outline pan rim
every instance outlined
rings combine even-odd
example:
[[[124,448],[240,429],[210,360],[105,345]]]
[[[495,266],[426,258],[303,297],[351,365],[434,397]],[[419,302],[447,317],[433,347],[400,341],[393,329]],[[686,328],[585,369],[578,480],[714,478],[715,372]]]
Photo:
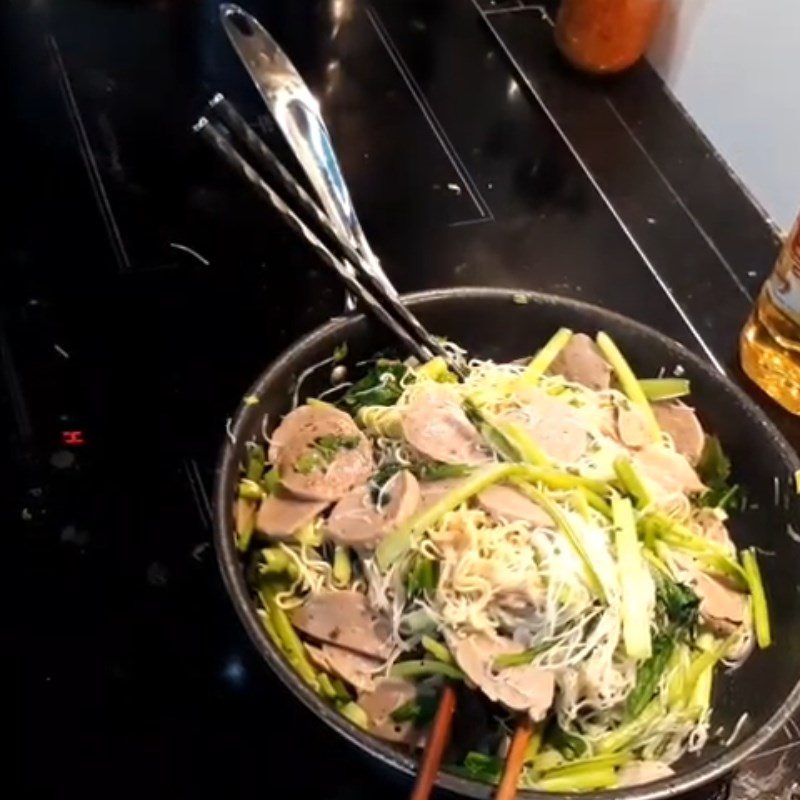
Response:
[[[361,730],[331,708],[300,680],[266,635],[252,607],[234,544],[225,480],[231,469],[238,469],[235,444],[243,426],[247,405],[239,405],[230,428],[232,436],[224,440],[214,477],[214,543],[222,578],[233,605],[253,644],[282,683],[313,713],[337,732],[369,755],[408,776],[415,775],[416,761]],[[559,306],[602,316],[664,343],[699,370],[733,394],[740,403],[759,420],[766,436],[772,440],[792,469],[800,470],[800,459],[779,429],[744,391],[725,374],[672,338],[645,324],[617,312],[580,300],[524,289],[471,286],[422,291],[402,295],[403,302],[413,306],[441,300],[464,298],[489,298],[513,300],[524,296],[527,302]],[[782,728],[800,706],[800,682],[799,678],[792,690],[763,726],[705,764],[671,777],[643,785],[592,792],[580,795],[586,800],[608,800],[624,797],[628,800],[658,800],[679,795],[721,779],[759,749]],[[363,320],[364,314],[354,313],[334,318],[294,342],[269,364],[243,396],[258,395],[274,374],[294,359],[296,352],[310,348],[315,342]],[[460,795],[477,798],[489,798],[495,787],[448,773],[439,773],[435,785]],[[546,800],[555,796],[551,793],[527,789],[519,791],[518,796],[527,800]]]

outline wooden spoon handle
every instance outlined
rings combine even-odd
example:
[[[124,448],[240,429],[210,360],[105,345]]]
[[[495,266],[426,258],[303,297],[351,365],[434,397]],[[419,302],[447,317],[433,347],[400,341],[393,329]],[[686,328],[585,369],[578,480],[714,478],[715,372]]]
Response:
[[[413,790],[410,796],[410,800],[428,800],[437,776],[443,755],[449,740],[452,727],[452,721],[456,706],[456,693],[448,683],[443,690],[431,730],[425,748]]]
[[[533,728],[530,718],[526,715],[519,723],[514,733],[506,760],[503,775],[495,796],[495,800],[512,800],[516,797],[519,778],[523,767],[526,750],[532,736]]]

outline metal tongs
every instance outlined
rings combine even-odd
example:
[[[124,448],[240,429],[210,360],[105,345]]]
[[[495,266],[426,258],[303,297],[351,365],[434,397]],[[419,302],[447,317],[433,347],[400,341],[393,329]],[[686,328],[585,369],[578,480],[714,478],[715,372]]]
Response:
[[[220,6],[222,24],[276,122],[305,173],[314,195],[307,192],[230,102],[218,93],[210,100],[205,114],[192,127],[242,180],[279,212],[285,222],[311,244],[322,262],[336,273],[359,306],[388,328],[413,355],[425,361],[439,355],[456,375],[463,378],[466,372],[464,364],[444,348],[401,301],[369,245],[357,217],[317,102],[287,56],[256,19],[235,5]],[[411,796],[412,800],[428,800],[449,740],[456,706],[456,692],[447,684],[443,690]],[[516,731],[497,797],[501,800],[513,799],[524,752],[530,736],[530,725],[523,722]]]
[[[399,300],[398,295],[371,249],[359,223],[317,102],[289,59],[258,21],[237,6],[227,4],[220,7],[222,23],[272,115],[305,173],[316,197],[312,197],[282,164],[269,146],[227,99],[218,93],[211,99],[206,112],[193,127],[213,148],[236,174],[279,212],[286,223],[310,243],[323,263],[335,272],[360,307],[387,327],[412,354],[424,361],[439,355],[457,375],[463,376],[464,368]]]

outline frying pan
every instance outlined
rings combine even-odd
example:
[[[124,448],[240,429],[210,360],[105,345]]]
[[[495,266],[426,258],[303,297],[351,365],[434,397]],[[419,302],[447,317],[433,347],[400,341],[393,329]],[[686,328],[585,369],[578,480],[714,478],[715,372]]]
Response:
[[[642,786],[585,794],[589,798],[625,798],[629,800],[654,800],[689,791],[724,776],[767,741],[800,705],[800,543],[789,526],[799,511],[793,476],[800,466],[797,456],[778,430],[740,389],[677,342],[635,321],[596,306],[544,294],[489,288],[458,288],[414,294],[403,298],[430,331],[458,342],[476,357],[506,362],[533,353],[560,325],[591,334],[603,329],[615,339],[639,376],[652,376],[680,365],[691,382],[692,399],[705,429],[718,435],[733,463],[735,480],[746,487],[750,508],[732,521],[732,532],[738,546],[759,546],[761,567],[770,604],[775,644],[767,650],[755,652],[740,668],[720,676],[715,685],[712,731],[721,726],[730,734],[745,711],[748,715],[735,742],[730,747],[714,736],[699,756],[686,756],[677,765],[674,777]],[[270,430],[289,409],[296,377],[306,368],[330,356],[337,345],[348,342],[348,363],[355,364],[392,345],[388,334],[363,315],[340,317],[308,334],[274,361],[243,396],[256,395],[258,405],[241,405],[234,419],[231,438],[223,447],[215,485],[215,544],[225,584],[242,623],[265,661],[297,698],[330,726],[379,762],[410,776],[415,772],[415,760],[357,728],[327,705],[302,682],[266,634],[258,618],[235,545],[232,510],[240,463],[245,460],[245,442],[260,437],[264,414],[269,414]],[[436,785],[467,797],[486,798],[493,792],[490,786],[442,771]],[[314,396],[328,387],[325,369],[303,385],[304,396]],[[520,791],[519,798],[553,798],[542,792]]]

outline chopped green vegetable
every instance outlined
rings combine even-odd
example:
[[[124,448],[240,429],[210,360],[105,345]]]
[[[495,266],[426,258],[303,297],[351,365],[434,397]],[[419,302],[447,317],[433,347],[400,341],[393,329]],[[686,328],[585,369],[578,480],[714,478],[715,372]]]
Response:
[[[339,451],[354,449],[360,444],[361,440],[360,436],[323,435],[314,440],[313,446],[320,454],[325,461],[329,463],[338,455]]]
[[[318,470],[323,469],[324,464],[318,453],[314,452],[308,452],[301,455],[294,464],[294,470],[303,475],[308,475]]]
[[[544,722],[538,722],[533,726],[530,739],[526,747],[523,759],[523,764],[531,764],[541,751],[544,735],[545,726]]]
[[[468,753],[465,758],[461,769],[466,776],[485,783],[495,784],[499,782],[501,776],[503,771],[503,761],[496,757],[472,751]]]
[[[499,655],[494,659],[493,668],[497,670],[530,664],[537,655],[549,648],[550,644],[548,647],[531,648],[515,653],[508,653]]]
[[[509,462],[517,462],[521,461],[521,456],[506,438],[495,428],[484,422],[477,426],[480,433],[484,441],[489,445],[490,449],[504,461]]]
[[[621,456],[614,460],[614,468],[618,478],[625,492],[631,496],[635,501],[637,509],[643,509],[652,503],[652,497],[644,482],[634,467],[630,459]]]
[[[394,405],[402,394],[409,369],[402,362],[379,359],[370,372],[352,386],[341,399],[340,404],[353,415],[360,407],[372,405],[387,406]]]
[[[261,478],[263,474],[265,463],[265,454],[264,449],[261,445],[253,444],[248,447],[249,457],[246,472],[246,478],[253,482],[258,482]]]
[[[357,448],[361,442],[361,437],[357,436],[323,435],[314,440],[311,444],[312,450],[303,453],[294,464],[294,469],[301,474],[306,475],[318,470],[324,470],[331,464],[342,450],[351,450]]]
[[[522,480],[515,479],[511,481],[525,494],[544,509],[553,520],[564,535],[583,563],[589,586],[603,601],[607,600],[605,589],[580,536],[566,517],[553,500],[538,489]]]
[[[249,395],[245,397],[244,396],[243,401],[244,405],[248,406],[252,406],[256,405],[260,402],[259,398],[255,395]]]
[[[381,569],[385,570],[407,551],[412,537],[425,531],[434,524],[445,514],[487,487],[504,479],[514,471],[515,466],[503,464],[490,467],[467,478],[462,485],[455,488],[423,512],[413,516],[383,539],[376,548],[376,561]]]
[[[320,690],[317,674],[307,657],[303,644],[291,623],[284,609],[279,606],[272,588],[263,582],[258,592],[270,623],[267,633],[274,633],[274,640],[301,678],[316,691]]]
[[[259,568],[260,575],[278,575],[285,574],[292,580],[296,578],[298,574],[296,565],[286,552],[275,547],[262,549],[261,553],[262,563]]]
[[[436,659],[448,664],[456,664],[448,648],[444,644],[424,634],[421,639],[421,643],[423,648]]]
[[[591,518],[591,507],[584,492],[581,487],[579,487],[572,491],[569,497],[569,502],[581,516],[584,520],[589,521]]]
[[[595,743],[594,749],[596,753],[601,754],[617,753],[624,750],[656,720],[664,714],[664,709],[661,700],[657,697],[646,705],[637,717],[624,722],[616,728],[601,736]]]
[[[582,736],[565,731],[554,718],[546,730],[544,736],[544,741],[549,745],[556,749],[563,757],[570,761],[581,758],[588,752],[588,745],[586,741]]]
[[[348,353],[348,346],[347,342],[343,342],[334,349],[332,358],[334,363],[338,363],[342,361],[347,357]]]
[[[519,305],[526,305],[530,303],[530,299],[527,295],[520,293],[515,293],[512,297],[512,303]]]
[[[263,496],[263,492],[260,486],[253,480],[244,477],[238,484],[238,497],[244,499],[255,501],[261,500]]]
[[[419,461],[412,464],[410,467],[411,472],[420,480],[425,481],[433,481],[463,477],[469,475],[474,469],[466,465],[440,463],[431,461]]]
[[[639,385],[647,399],[652,402],[663,401],[680,398],[690,394],[690,383],[688,379],[676,378],[657,378],[653,379],[641,379],[638,381]]]
[[[332,700],[337,699],[337,692],[329,676],[323,672],[319,672],[317,675],[317,679],[321,695],[326,698]]]
[[[410,597],[415,597],[425,593],[435,590],[438,582],[438,563],[430,559],[425,558],[417,555],[407,577],[407,592]]]
[[[545,467],[550,466],[551,462],[544,452],[533,440],[521,425],[511,422],[498,420],[492,423],[496,429],[514,449],[519,455],[522,462],[536,466]]]
[[[464,676],[463,672],[454,665],[431,659],[418,659],[406,661],[397,662],[389,669],[389,676],[413,680],[431,675],[439,675],[456,680],[463,680]]]
[[[422,726],[431,721],[435,715],[438,703],[438,699],[435,693],[420,693],[418,697],[403,705],[392,713],[391,717],[394,722],[400,723],[409,721],[414,723],[417,726]]]
[[[629,499],[614,495],[612,499],[612,509],[614,525],[614,536],[621,593],[623,639],[626,651],[629,656],[636,659],[648,659],[652,653],[648,607],[648,591],[651,585],[641,554],[640,544],[637,537],[633,508]]]
[[[608,484],[602,481],[568,473],[551,467],[538,467],[530,465],[519,465],[519,474],[523,479],[532,483],[540,483],[549,488],[555,490],[569,491],[578,488],[586,490],[587,501],[594,507],[595,500],[602,500],[602,496],[610,490]],[[611,514],[610,507],[604,503],[610,518]]]
[[[658,688],[661,679],[670,660],[673,650],[673,639],[667,634],[659,634],[653,639],[652,654],[646,661],[638,665],[636,683],[626,699],[625,712],[626,719],[632,719],[638,716],[652,699]]]
[[[696,629],[698,620],[700,599],[688,585],[676,582],[661,574],[656,580],[656,597],[658,606],[662,609],[667,619],[675,629],[688,632],[691,637]]]
[[[280,487],[280,475],[277,468],[273,468],[265,474],[259,483],[260,486],[265,493],[269,495],[275,495]]]
[[[768,604],[754,547],[742,551],[743,566],[747,578],[751,595],[753,621],[757,643],[762,650],[772,645],[772,639]]]
[[[729,480],[731,472],[731,462],[723,450],[719,438],[710,434],[705,440],[703,451],[697,465],[697,472],[702,481],[710,486],[721,483],[725,483]]]
[[[353,701],[342,704],[339,708],[340,713],[351,722],[360,728],[367,730],[369,727],[369,719],[367,714],[362,707]]]
[[[607,334],[600,332],[596,338],[596,342],[603,355],[610,364],[624,393],[633,404],[639,409],[643,416],[648,430],[653,440],[657,442],[660,438],[660,430],[651,406],[635,375],[617,346]]]
[[[572,336],[572,331],[566,328],[560,328],[531,360],[520,377],[520,384],[535,385],[547,370],[563,348],[567,345]]]
[[[714,644],[712,648],[693,658],[686,669],[677,671],[670,682],[668,689],[668,699],[671,706],[689,706],[696,690],[697,683],[706,671],[720,661],[726,654],[734,639],[733,635],[720,642]]]
[[[351,701],[351,696],[346,686],[341,679],[336,677],[331,680],[338,700],[345,703]]]
[[[311,547],[318,547],[322,544],[324,536],[323,531],[321,526],[312,521],[303,526],[300,530],[295,533],[294,538],[298,543]]]
[[[352,568],[349,553],[347,548],[342,546],[336,546],[334,553],[334,557],[332,573],[334,583],[340,588],[349,587],[352,577]]]
[[[593,766],[585,768],[581,765],[560,767],[539,778],[534,784],[535,788],[541,791],[556,793],[572,793],[611,788],[617,784],[616,770],[611,766]]]
[[[416,369],[416,378],[426,378],[441,383],[454,383],[458,381],[458,377],[450,371],[444,358],[440,356],[436,356]]]
[[[732,582],[736,587],[745,590],[748,585],[744,570],[722,546],[704,537],[698,535],[686,527],[659,513],[646,515],[640,522],[643,531],[648,535],[653,535],[664,543],[675,549],[688,552],[703,564],[704,571],[713,572]]]
[[[247,551],[255,528],[256,506],[254,502],[241,497],[237,499],[235,507],[235,524],[237,549],[241,552]]]
[[[702,454],[697,466],[697,471],[700,478],[709,488],[701,497],[699,501],[701,506],[720,508],[727,510],[743,509],[746,504],[746,499],[741,489],[738,485],[730,483],[731,471],[731,462],[723,450],[719,439],[715,436],[707,436]]]

